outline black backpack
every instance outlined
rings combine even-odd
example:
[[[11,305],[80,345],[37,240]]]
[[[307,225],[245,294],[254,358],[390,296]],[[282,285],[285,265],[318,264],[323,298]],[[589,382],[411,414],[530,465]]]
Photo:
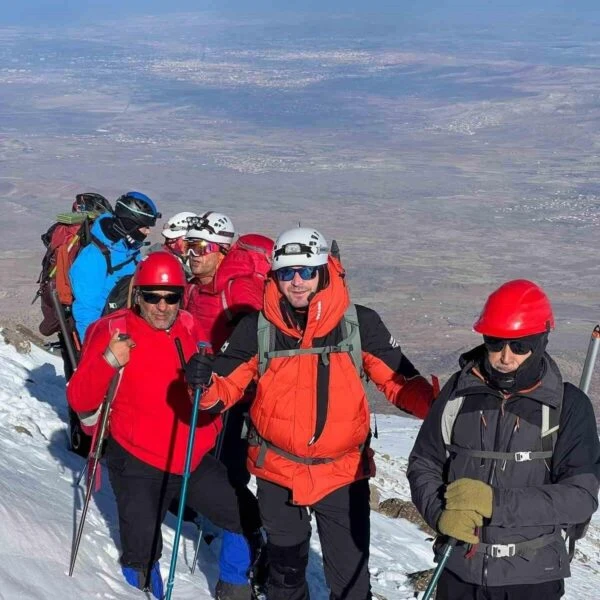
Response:
[[[120,278],[110,292],[103,310],[102,315],[103,316],[110,314],[122,308],[130,307],[131,301],[131,293],[133,274],[130,274]]]

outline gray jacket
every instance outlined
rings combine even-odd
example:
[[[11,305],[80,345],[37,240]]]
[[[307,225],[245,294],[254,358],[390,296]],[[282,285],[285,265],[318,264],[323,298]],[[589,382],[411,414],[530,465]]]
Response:
[[[457,479],[465,477],[485,481],[494,487],[492,519],[485,519],[479,534],[481,543],[469,557],[464,556],[470,548],[460,542],[451,555],[446,567],[464,581],[478,585],[497,586],[540,583],[570,576],[569,560],[562,532],[565,526],[586,521],[597,510],[600,473],[600,445],[593,408],[588,397],[571,383],[564,384],[558,368],[548,355],[544,355],[544,372],[540,384],[534,390],[517,393],[506,400],[472,371],[485,350],[482,345],[461,358],[462,369],[447,382],[423,424],[409,459],[408,477],[414,503],[429,525],[435,529],[444,505],[443,495],[446,485]],[[542,450],[541,429],[543,403],[555,409],[561,402],[560,427],[551,459],[508,460],[470,455],[460,450],[524,453]],[[446,404],[458,396],[465,397],[452,429],[452,449],[445,446],[442,434],[442,421]]]

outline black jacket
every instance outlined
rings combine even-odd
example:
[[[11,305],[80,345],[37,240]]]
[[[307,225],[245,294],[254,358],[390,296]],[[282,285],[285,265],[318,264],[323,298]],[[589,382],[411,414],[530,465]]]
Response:
[[[517,393],[505,399],[472,371],[485,350],[481,347],[479,351],[468,353],[469,360],[463,360],[461,371],[453,375],[434,404],[420,431],[409,459],[408,475],[413,501],[430,526],[435,529],[444,505],[443,497],[446,484],[464,477],[481,480],[494,486],[493,516],[485,521],[479,535],[482,544],[512,544],[554,535],[555,541],[522,555],[495,558],[481,551],[466,559],[467,546],[458,545],[446,566],[464,581],[478,585],[500,586],[516,584],[534,584],[570,576],[568,556],[561,532],[567,525],[585,522],[597,510],[600,472],[600,446],[593,408],[588,397],[572,384],[563,382],[558,368],[548,355],[544,355],[544,372],[540,384],[531,391]],[[444,409],[449,401],[459,397],[465,397],[452,430],[451,444],[464,449],[512,453],[541,450],[541,424],[543,403],[555,409],[559,404],[562,395],[560,426],[552,459],[519,461],[475,457],[447,450],[443,440]]]

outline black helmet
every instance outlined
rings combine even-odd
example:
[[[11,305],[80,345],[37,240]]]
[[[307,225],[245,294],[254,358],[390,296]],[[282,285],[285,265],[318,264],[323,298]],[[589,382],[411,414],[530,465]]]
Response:
[[[143,193],[131,191],[118,198],[115,204],[114,214],[118,223],[122,226],[124,233],[128,234],[133,230],[142,227],[150,227],[155,226],[157,220],[162,216],[158,211],[153,201]]]
[[[72,206],[72,212],[94,212],[100,214],[108,212],[112,213],[112,208],[108,200],[100,194],[94,193],[81,193],[76,195],[76,199]]]

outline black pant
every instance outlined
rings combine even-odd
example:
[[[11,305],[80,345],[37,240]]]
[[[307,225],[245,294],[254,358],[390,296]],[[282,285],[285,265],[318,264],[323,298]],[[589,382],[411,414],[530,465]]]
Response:
[[[110,479],[117,503],[122,551],[121,564],[138,568],[149,568],[160,558],[162,551],[161,526],[170,502],[180,491],[183,478],[155,468],[134,457],[111,438],[108,443],[106,453]],[[190,474],[186,504],[222,528],[237,533],[243,533],[248,536],[259,527],[260,523],[256,499],[247,489],[235,490],[229,482],[225,467],[211,455],[205,455],[197,469]]]
[[[338,489],[309,508],[315,516],[322,549],[325,576],[331,592],[330,600],[369,600],[371,596],[368,566],[370,534],[369,480],[364,479]],[[311,528],[308,508],[290,505],[290,490],[258,478],[258,500],[263,525],[267,533],[269,569],[267,596],[270,600],[307,600],[309,596],[306,576]]]
[[[436,595],[436,600],[558,600],[564,595],[564,583],[563,579],[538,584],[524,585],[512,585],[492,587],[478,586],[464,582],[448,570],[444,570],[439,580]]]
[[[223,437],[219,459],[226,467],[230,481],[235,487],[246,487],[251,479],[246,464],[248,445],[246,437],[242,437],[244,422],[249,409],[249,404],[244,402],[233,405],[224,416],[224,428],[221,434]]]

